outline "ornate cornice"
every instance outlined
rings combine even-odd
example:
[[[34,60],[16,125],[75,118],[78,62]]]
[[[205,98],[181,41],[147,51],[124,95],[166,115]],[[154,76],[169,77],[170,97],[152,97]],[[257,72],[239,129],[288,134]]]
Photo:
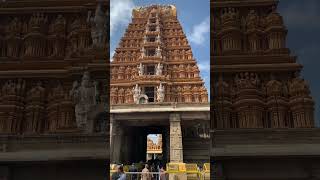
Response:
[[[232,7],[241,7],[241,6],[245,7],[252,6],[250,7],[259,6],[269,6],[276,5],[278,4],[278,0],[213,0],[215,1],[211,1],[211,7],[214,8]]]

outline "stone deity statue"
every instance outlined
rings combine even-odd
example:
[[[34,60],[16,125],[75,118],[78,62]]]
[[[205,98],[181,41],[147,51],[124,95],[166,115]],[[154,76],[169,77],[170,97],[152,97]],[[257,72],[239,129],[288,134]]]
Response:
[[[145,35],[144,38],[143,43],[145,44],[147,41],[147,37]]]
[[[161,76],[162,75],[163,65],[160,63],[158,63],[156,67],[156,75]]]
[[[143,59],[145,55],[145,51],[144,46],[141,51],[141,56]]]
[[[143,66],[141,62],[137,67],[138,68],[138,72],[139,76],[142,76],[144,73],[144,64]]]
[[[138,103],[138,99],[141,93],[141,87],[137,86],[139,85],[137,83],[134,88],[133,86],[133,98],[135,103]]]
[[[105,42],[107,35],[107,17],[106,13],[103,12],[102,7],[102,2],[98,3],[95,13],[95,15],[93,18],[89,18],[90,16],[90,11],[88,17],[88,21],[90,21],[92,26],[91,30],[91,34],[93,43],[93,47],[102,48],[106,45]]]
[[[158,33],[157,38],[157,42],[161,43],[160,35]]]
[[[97,104],[96,99],[96,95],[98,94],[96,88],[90,78],[89,72],[85,72],[83,75],[82,80],[80,86],[78,82],[79,81],[74,81],[72,91],[71,89],[70,94],[72,97],[73,101],[75,105],[75,111],[77,127],[82,130],[87,128],[89,119],[88,120],[88,115],[90,111],[92,111],[95,105]]]
[[[164,86],[162,84],[161,82],[159,86],[157,86],[157,101],[159,102],[163,102],[164,100]]]
[[[158,46],[156,50],[156,55],[157,57],[161,57],[161,48]]]

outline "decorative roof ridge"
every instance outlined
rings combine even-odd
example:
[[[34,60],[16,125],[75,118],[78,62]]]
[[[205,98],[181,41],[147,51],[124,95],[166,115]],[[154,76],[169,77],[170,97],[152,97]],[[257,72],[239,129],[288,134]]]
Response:
[[[149,8],[155,7],[160,8],[158,7],[163,8],[164,8],[168,7],[176,9],[176,6],[172,4],[162,5],[164,4],[149,4],[151,5],[139,6],[138,6],[132,10],[139,10],[137,11],[142,10],[147,10]]]

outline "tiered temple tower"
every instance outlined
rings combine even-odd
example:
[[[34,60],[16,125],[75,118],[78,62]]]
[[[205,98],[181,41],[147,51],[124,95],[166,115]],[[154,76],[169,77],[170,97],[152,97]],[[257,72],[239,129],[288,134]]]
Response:
[[[310,94],[309,88],[305,80],[299,75],[303,65],[298,64],[295,56],[291,55],[289,50],[286,46],[287,29],[281,16],[277,11],[278,0],[216,0],[211,2],[211,23],[213,31],[211,31],[211,71],[213,79],[211,92],[212,96],[211,133],[211,167],[212,177],[217,180],[232,179],[262,179],[274,180],[297,179],[319,179],[319,160],[320,156],[319,149],[319,143],[320,131],[314,127],[314,102]]]
[[[308,128],[314,126],[314,105],[307,82],[299,76],[302,66],[296,62],[296,57],[291,55],[289,50],[286,46],[286,38],[287,30],[281,16],[277,11],[276,2],[271,0],[264,3],[254,2],[248,3],[247,7],[234,7],[231,2],[218,0],[213,8],[213,35],[212,46],[213,56],[214,88],[214,104],[216,116],[212,125],[215,128]]]
[[[188,41],[177,18],[177,13],[174,6],[162,6],[154,5],[133,10],[132,17],[132,21],[129,25],[115,52],[111,66],[111,93],[110,91],[111,104],[128,104],[159,103],[166,102],[189,103],[204,103],[208,102],[208,94],[203,82],[199,74],[199,69],[194,58]]]
[[[151,5],[151,6],[135,8],[132,13],[132,21],[129,25],[116,50],[110,67],[111,73],[110,99],[111,103],[110,113],[111,139],[111,162],[116,163],[145,161],[145,150],[147,146],[146,138],[147,134],[162,134],[163,143],[162,147],[164,163],[173,163],[173,169],[178,167],[176,163],[192,162],[202,164],[209,161],[209,116],[208,93],[199,74],[199,69],[193,56],[191,48],[178,20],[176,7],[172,5]]]

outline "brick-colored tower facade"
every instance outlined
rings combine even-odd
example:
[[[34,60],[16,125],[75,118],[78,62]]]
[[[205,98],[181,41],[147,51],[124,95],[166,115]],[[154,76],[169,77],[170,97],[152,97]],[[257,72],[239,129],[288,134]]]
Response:
[[[115,52],[111,66],[111,93],[110,91],[111,104],[134,104],[164,102],[191,103],[204,103],[208,102],[208,94],[203,82],[199,74],[199,69],[192,54],[191,48],[179,22],[177,18],[177,12],[175,7],[170,5],[168,6],[153,5],[151,6],[138,8],[133,10],[132,17],[132,21],[129,25]]]
[[[286,46],[286,40],[287,30],[281,16],[277,11],[277,1],[249,1],[245,3],[234,2],[226,0],[216,0],[213,5],[213,24],[214,22],[212,45],[213,56],[214,88],[214,101],[215,117],[212,123],[212,128],[309,128],[314,126],[314,101],[310,95],[310,91],[306,81],[299,76],[302,66],[296,62],[296,57],[291,55],[289,50]]]

